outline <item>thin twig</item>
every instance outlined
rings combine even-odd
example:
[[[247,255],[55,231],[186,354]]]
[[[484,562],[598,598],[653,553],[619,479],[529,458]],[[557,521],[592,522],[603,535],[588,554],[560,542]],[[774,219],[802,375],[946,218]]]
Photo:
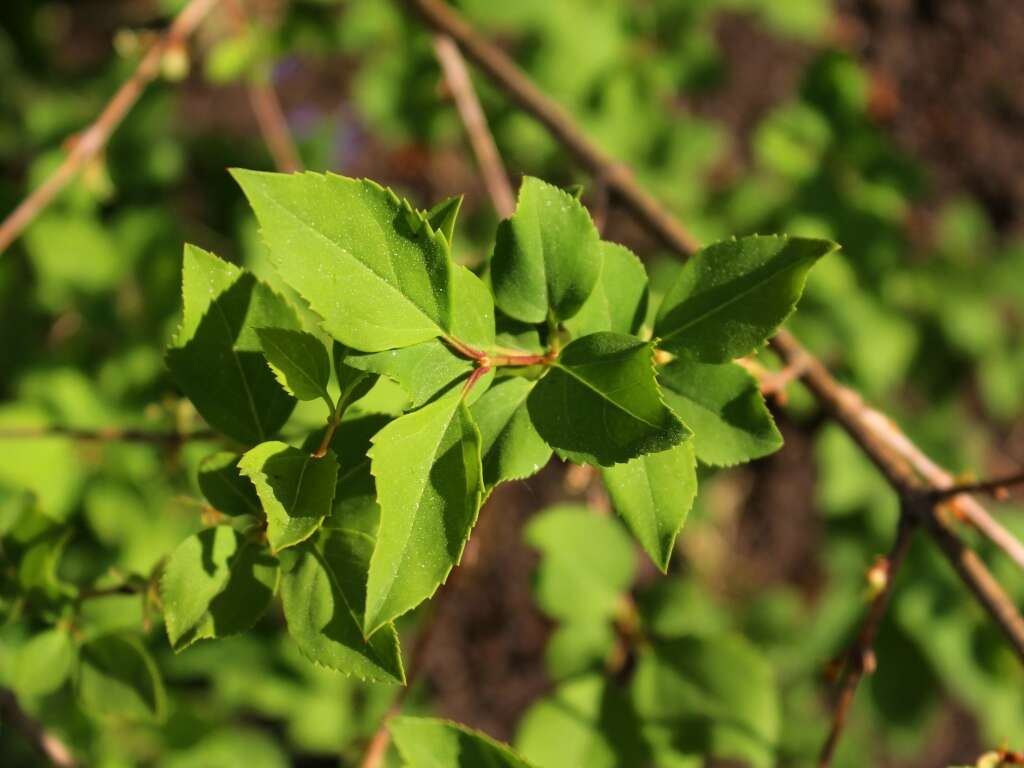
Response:
[[[477,160],[488,194],[499,217],[508,218],[514,213],[515,197],[499,153],[497,149],[465,63],[458,47],[449,35],[439,34],[434,36],[434,49]]]
[[[854,642],[847,653],[831,728],[818,760],[818,768],[826,768],[830,765],[837,745],[846,723],[857,688],[865,673],[873,670],[873,646],[892,594],[895,577],[905,558],[917,521],[905,511],[901,516],[894,544],[886,557],[874,568],[881,568],[884,573],[884,584],[873,598]]]
[[[13,692],[0,687],[0,722],[19,733],[32,748],[51,764],[60,768],[75,768],[78,764],[69,748],[58,737],[47,730],[44,726],[23,710]]]
[[[1024,471],[1000,478],[991,479],[957,484],[950,487],[934,491],[932,495],[937,500],[949,499],[964,494],[990,494],[997,498],[1003,497],[1011,487],[1024,485]]]
[[[74,143],[61,165],[38,187],[15,208],[0,225],[0,255],[4,252],[42,210],[73,180],[80,170],[104,148],[112,133],[122,121],[150,82],[160,74],[164,54],[179,45],[192,33],[218,0],[192,0],[173,21],[167,30],[142,57],[134,73],[120,88],[94,123],[75,137]]]
[[[81,429],[69,427],[54,426],[52,427],[16,427],[0,429],[0,440],[19,439],[43,439],[56,437],[88,442],[123,442],[165,445],[175,445],[194,440],[208,440],[215,439],[217,435],[213,430],[201,430],[190,432],[156,431],[110,427],[97,429]]]

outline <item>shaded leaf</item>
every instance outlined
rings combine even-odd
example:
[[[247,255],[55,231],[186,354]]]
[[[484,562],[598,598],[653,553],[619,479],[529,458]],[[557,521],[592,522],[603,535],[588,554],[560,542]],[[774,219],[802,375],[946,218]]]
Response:
[[[340,389],[339,402],[343,408],[359,400],[369,392],[378,381],[378,374],[353,367],[350,363],[351,350],[335,340],[332,346],[333,362],[336,378]]]
[[[409,395],[412,401],[411,408],[418,408],[452,385],[455,381],[469,373],[474,368],[470,361],[454,354],[445,343],[435,339],[404,348],[367,354],[350,354],[346,360],[348,365],[359,370],[369,371],[388,377],[400,385]]]
[[[412,768],[531,768],[530,764],[523,760],[508,747],[480,732],[452,722],[438,719],[403,716],[393,719],[388,725],[405,766]]]
[[[449,244],[453,244],[454,229],[463,200],[463,195],[456,195],[448,198],[436,204],[423,214],[433,229],[443,235]]]
[[[205,498],[219,512],[232,516],[238,516],[247,514],[256,515],[261,514],[261,507],[253,484],[240,474],[238,464],[240,455],[230,452],[216,452],[205,457],[200,463],[198,471],[198,484]]]
[[[510,377],[497,382],[472,405],[471,412],[480,432],[483,468],[485,486],[489,489],[504,481],[529,477],[545,466],[552,455],[551,449],[540,436],[533,425],[526,404],[527,399],[534,386],[534,382],[520,377]]]
[[[163,720],[165,708],[164,686],[154,661],[138,641],[128,635],[107,635],[83,644],[80,649],[80,663],[76,679],[76,693],[86,711],[99,716],[130,720]]]
[[[640,330],[646,316],[648,303],[648,280],[646,270],[640,261],[629,249],[614,243],[602,241],[600,245],[602,256],[602,268],[600,276],[590,296],[575,316],[565,321],[564,325],[576,338],[601,331],[609,331],[625,334],[635,334]]]
[[[325,399],[329,407],[334,406],[326,389],[330,379],[331,365],[327,350],[317,337],[307,332],[281,328],[258,328],[257,332],[266,358],[279,382],[290,394],[301,400]]]

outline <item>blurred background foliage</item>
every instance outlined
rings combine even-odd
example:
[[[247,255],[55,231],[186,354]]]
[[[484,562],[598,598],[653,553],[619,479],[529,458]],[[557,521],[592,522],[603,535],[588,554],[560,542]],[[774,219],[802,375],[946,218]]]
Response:
[[[834,238],[844,249],[815,270],[793,327],[802,340],[937,458],[957,471],[997,475],[1024,462],[1024,219],[1019,171],[1024,152],[1024,95],[1006,86],[1024,71],[1024,14],[1013,0],[925,2],[778,0],[463,0],[457,4],[482,33],[502,44],[531,76],[706,242],[736,234],[782,232]],[[513,743],[540,766],[699,766],[724,757],[756,765],[806,765],[821,745],[829,721],[828,662],[843,650],[866,604],[865,570],[891,544],[897,500],[847,436],[823,421],[807,394],[794,385],[776,417],[788,443],[781,453],[738,471],[702,471],[702,490],[667,579],[660,579],[632,546],[593,480],[553,466],[532,482],[495,493],[442,605],[407,620],[406,633],[435,609],[437,623],[409,709],[451,717]],[[273,168],[246,96],[246,81],[264,79],[277,89],[306,166],[387,182],[425,206],[450,194],[466,193],[455,253],[470,266],[486,260],[495,220],[433,54],[430,36],[393,3],[376,0],[247,0],[252,23],[243,33],[216,9],[188,48],[175,54],[97,159],[0,260],[0,427],[191,429],[202,425],[168,380],[161,353],[178,320],[181,242],[194,241],[271,279],[254,221],[225,168]],[[280,612],[272,612],[248,635],[171,654],[148,583],[169,551],[206,520],[194,469],[211,444],[164,445],[0,439],[0,681],[93,766],[355,765],[394,693],[308,665],[283,637]],[[972,762],[983,750],[1024,735],[1024,674],[1001,638],[926,542],[914,544],[877,647],[878,669],[862,690],[835,765],[929,766]],[[181,0],[20,0],[0,5],[0,211],[6,212],[60,163],[71,137],[95,117]],[[656,293],[678,267],[539,126],[480,77],[475,81],[509,172],[586,185],[584,200],[604,224],[605,237],[631,245],[649,264]],[[110,637],[122,638],[152,696],[138,700],[97,671],[96,656]],[[1021,604],[1024,577],[979,539],[974,543]],[[6,729],[0,736],[4,765],[31,765],[36,758]],[[126,583],[144,585],[143,594],[81,599],[79,591]],[[1023,509],[1006,504],[1003,521],[1024,535]],[[959,71],[965,83],[923,79],[920,70]],[[567,554],[555,544],[566,538],[591,542],[589,552]],[[85,715],[79,700],[109,704],[106,718]]]

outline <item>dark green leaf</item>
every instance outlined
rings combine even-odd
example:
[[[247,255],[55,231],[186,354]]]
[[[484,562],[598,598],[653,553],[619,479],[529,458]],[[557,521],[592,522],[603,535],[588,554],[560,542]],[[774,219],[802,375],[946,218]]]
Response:
[[[260,515],[261,507],[253,484],[240,474],[238,466],[240,455],[229,452],[216,452],[204,458],[200,463],[198,473],[198,484],[207,501],[218,511],[231,516],[249,515]]]
[[[340,391],[339,402],[344,408],[359,400],[369,392],[377,382],[379,377],[377,374],[355,368],[349,364],[352,351],[340,343],[336,341],[332,344],[333,364]]]
[[[119,635],[106,635],[84,644],[80,650],[80,663],[76,681],[77,694],[85,710],[98,716],[130,720],[162,720],[164,716],[165,700],[164,686],[156,666],[149,654],[135,638]]]
[[[535,383],[524,378],[510,377],[497,382],[472,405],[471,411],[480,431],[485,486],[489,489],[504,481],[529,477],[544,467],[551,456],[551,449],[534,428],[526,406],[527,399]]]
[[[266,358],[280,384],[291,394],[300,400],[314,400],[319,398],[326,401],[329,408],[333,405],[327,391],[330,376],[331,364],[327,350],[319,339],[307,332],[280,328],[258,328],[257,332]]]

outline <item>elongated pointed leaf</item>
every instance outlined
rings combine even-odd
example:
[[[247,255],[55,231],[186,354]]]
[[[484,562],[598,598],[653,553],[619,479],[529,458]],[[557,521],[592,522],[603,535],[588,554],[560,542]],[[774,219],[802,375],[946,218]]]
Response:
[[[601,269],[601,253],[598,234],[584,206],[569,193],[531,177],[523,178],[514,215],[500,224],[490,265],[492,284],[497,306],[508,315],[523,322],[538,323],[545,321],[550,312],[557,320],[565,320],[578,313],[595,286]]]
[[[602,468],[602,476],[616,509],[649,556],[663,572],[667,570],[676,539],[692,506],[697,490],[696,469],[692,439],[663,452],[646,454],[623,464]]]
[[[273,260],[284,280],[294,288],[323,320],[323,326],[334,338],[355,349],[373,351],[402,347],[424,341],[449,331],[451,308],[451,266],[448,243],[416,210],[389,190],[367,180],[357,180],[331,174],[278,174],[238,170],[232,172],[255,210]]]
[[[780,236],[752,236],[717,243],[703,249],[689,260],[666,295],[659,309],[654,331],[664,349],[710,363],[725,362],[748,354],[772,335],[793,310],[802,292],[807,273],[818,259],[836,249],[836,245],[828,241]]]
[[[526,401],[535,383],[517,376],[499,381],[472,405],[471,411],[480,431],[485,486],[489,489],[504,481],[529,477],[543,468],[551,457],[552,450],[536,431],[528,412]]]
[[[636,334],[640,329],[646,316],[648,301],[648,278],[644,266],[632,252],[618,244],[602,241],[600,245],[602,256],[602,271],[593,291],[578,313],[564,323],[575,338],[602,331],[609,331],[626,334]]]
[[[381,511],[379,533],[370,566],[364,627],[368,637],[382,625],[409,610],[433,594],[459,560],[479,510],[484,491],[480,452],[480,435],[462,398],[456,393],[394,420],[373,438],[370,454]]]
[[[76,691],[85,710],[101,717],[135,721],[159,721],[163,719],[166,706],[164,686],[155,663],[139,641],[130,636],[111,634],[95,639],[83,645],[80,650],[80,663],[76,679]]]
[[[228,526],[217,526],[200,532],[181,543],[171,555],[161,581],[161,594],[165,622],[170,644],[178,652],[200,639],[225,637],[248,630],[265,611],[277,589],[279,570],[277,561],[255,542],[247,541],[237,532]]]
[[[250,515],[259,515],[261,511],[260,503],[252,483],[240,474],[238,466],[240,455],[229,452],[216,452],[204,458],[200,463],[198,471],[198,482],[200,489],[207,500],[217,511],[230,516]]]
[[[270,441],[259,445],[247,452],[239,462],[239,471],[253,482],[267,518],[267,537],[272,549],[276,552],[304,541],[316,531],[330,512],[337,478],[337,465],[331,452],[321,458],[312,458],[310,454],[278,441]]]
[[[579,462],[607,465],[627,461],[642,454],[665,450],[685,439],[689,433],[679,419],[662,401],[653,366],[651,345],[634,337],[612,333],[597,333],[575,340],[567,345],[550,371],[538,383],[528,398],[529,413],[538,433],[563,455]]]
[[[261,328],[257,330],[264,354],[280,384],[292,395],[301,400],[324,399],[330,406],[331,402],[327,389],[331,370],[331,363],[327,350],[319,339],[307,332],[278,328]]]
[[[399,384],[409,395],[413,408],[417,408],[455,384],[457,380],[467,375],[474,368],[470,361],[456,355],[441,341],[435,339],[401,349],[365,354],[352,354],[347,359],[347,364],[351,367],[385,376]]]
[[[437,719],[402,716],[392,720],[389,726],[397,748],[406,768],[531,768],[530,764],[517,755],[512,749],[480,732],[452,722]]]
[[[183,271],[183,321],[174,342],[167,352],[167,364],[178,385],[210,425],[242,443],[254,444],[270,437],[284,424],[295,405],[295,399],[283,390],[266,364],[256,329],[268,326],[299,329],[299,321],[294,311],[283,299],[251,275],[194,246],[186,246]]]
[[[405,681],[397,635],[392,625],[386,624],[367,641],[363,638],[362,625],[368,563],[373,546],[373,539],[359,532],[335,530],[325,537],[322,549],[306,543],[289,552],[281,587],[282,600],[289,633],[305,656],[315,663],[367,681],[401,683]]]
[[[666,401],[694,432],[692,441],[697,457],[701,462],[715,466],[731,466],[770,454],[782,446],[783,441],[753,377],[738,364],[703,364],[683,358],[679,358],[662,369],[659,376]]]

